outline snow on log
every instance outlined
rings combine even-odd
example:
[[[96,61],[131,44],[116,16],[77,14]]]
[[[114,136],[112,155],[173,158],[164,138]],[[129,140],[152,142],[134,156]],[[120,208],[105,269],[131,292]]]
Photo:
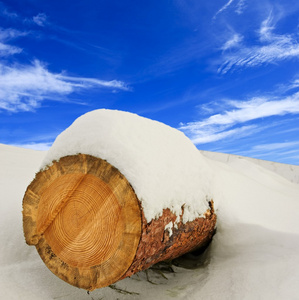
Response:
[[[107,286],[163,260],[174,258],[209,243],[213,235],[216,221],[211,193],[209,189],[211,177],[209,167],[205,159],[187,137],[181,132],[166,125],[130,113],[103,109],[90,112],[80,117],[67,129],[59,135],[48,152],[39,172],[26,190],[23,201],[23,225],[26,242],[30,245],[35,245],[39,254],[49,269],[60,278],[75,286],[88,290]]]

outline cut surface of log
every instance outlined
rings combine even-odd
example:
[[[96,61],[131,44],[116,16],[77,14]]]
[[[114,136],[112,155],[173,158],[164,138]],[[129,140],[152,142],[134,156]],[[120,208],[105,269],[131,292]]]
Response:
[[[78,154],[61,158],[46,169],[40,171],[26,190],[23,201],[23,225],[26,242],[30,245],[35,245],[43,261],[52,272],[70,284],[88,290],[107,286],[117,281],[147,268],[160,261],[174,258],[207,243],[213,236],[216,220],[212,200],[206,214],[190,222],[183,223],[184,205],[181,209],[181,215],[177,216],[168,208],[163,210],[159,218],[151,220],[146,220],[142,206],[142,201],[138,199],[132,187],[125,177],[115,167],[103,160],[90,155]]]
[[[27,243],[35,245],[40,255],[50,270],[63,279],[72,284],[90,290],[97,287],[106,286],[116,281],[126,271],[133,261],[140,238],[141,224],[139,203],[130,185],[118,170],[106,162],[91,156],[79,155],[62,158],[59,162],[55,162],[50,168],[37,174],[36,178],[28,188],[24,196],[23,207],[24,232]]]
[[[59,253],[59,257],[70,266],[77,267],[90,267],[101,264],[106,261],[116,252],[124,231],[124,216],[122,216],[121,207],[112,191],[106,183],[93,175],[87,174],[68,174],[56,179],[45,191],[40,199],[37,222],[37,232],[44,235],[47,241],[54,253]]]

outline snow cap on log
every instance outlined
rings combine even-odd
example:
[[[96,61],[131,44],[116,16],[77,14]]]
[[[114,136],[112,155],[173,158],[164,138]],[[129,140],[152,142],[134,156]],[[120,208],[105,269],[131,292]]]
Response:
[[[85,114],[75,120],[73,124],[58,136],[46,156],[41,167],[42,170],[50,166],[54,161],[58,161],[61,157],[79,154],[87,154],[105,160],[120,171],[132,186],[138,198],[141,202],[144,215],[148,222],[162,215],[164,209],[168,208],[177,216],[182,215],[182,207],[184,207],[183,222],[191,221],[199,217],[204,217],[205,212],[209,209],[209,202],[211,198],[210,185],[211,172],[206,160],[193,144],[182,132],[162,123],[145,118],[132,113],[114,110],[100,109]]]

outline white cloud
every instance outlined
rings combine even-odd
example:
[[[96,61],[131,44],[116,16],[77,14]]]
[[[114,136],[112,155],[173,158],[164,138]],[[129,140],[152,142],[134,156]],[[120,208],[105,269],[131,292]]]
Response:
[[[224,74],[235,68],[244,67],[253,67],[269,63],[275,63],[279,61],[294,58],[299,58],[299,43],[296,35],[286,34],[279,35],[273,33],[275,27],[272,23],[272,16],[270,15],[267,19],[263,21],[258,33],[260,43],[252,46],[247,46],[243,45],[235,49],[234,53],[228,53],[224,54],[223,59],[224,61],[218,69],[218,72]]]
[[[263,21],[260,28],[259,32],[260,38],[260,40],[265,41],[271,41],[273,37],[272,32],[275,28],[274,24],[273,23],[273,19],[272,12],[271,12],[268,17],[268,18]]]
[[[277,89],[277,93],[281,94],[285,94],[292,91],[293,90],[295,90],[299,88],[299,79],[296,78],[299,76],[299,75],[297,75],[294,80],[293,80],[290,82],[286,84],[279,84]]]
[[[240,15],[241,14],[244,12],[246,6],[245,2],[247,1],[245,0],[239,0],[235,7],[235,12]],[[217,11],[213,17],[214,21],[218,15],[230,7],[234,1],[235,0],[230,0],[225,4]]]
[[[229,0],[226,4],[221,7],[216,13],[213,18],[214,19],[216,18],[218,14],[219,14],[225,10],[232,4],[234,0]]]
[[[234,34],[229,40],[225,42],[225,44],[220,48],[225,51],[226,50],[236,47],[238,47],[243,39],[243,36],[242,36],[238,34]]]
[[[298,152],[299,141],[295,141],[291,142],[287,142],[269,143],[263,143],[250,147],[245,151],[243,150],[239,151],[239,155],[254,157],[262,159],[264,158],[270,160],[283,162],[288,163],[291,161],[298,161],[299,157]]]
[[[46,99],[57,98],[57,96],[65,96],[82,89],[99,88],[105,88],[125,90],[129,89],[127,85],[124,82],[115,80],[109,81],[102,80],[91,78],[75,77],[52,73],[43,65],[37,60],[31,65],[15,65],[14,67],[6,66],[0,63],[0,109],[13,112],[24,111],[30,111],[40,106],[41,102]]]
[[[42,27],[46,25],[47,21],[47,17],[46,14],[42,13],[39,13],[39,14],[35,16],[32,18],[33,22],[37,24],[37,25]]]
[[[62,73],[58,74],[50,72],[39,60],[35,60],[33,64],[29,65],[22,65],[18,64],[8,65],[3,61],[0,60],[0,110],[6,110],[11,112],[26,111],[30,111],[38,108],[43,100],[50,99],[65,101],[62,97],[83,89],[100,88],[106,88],[114,90],[129,90],[129,88],[124,82],[116,80],[107,81],[94,78],[90,78],[71,76]],[[26,32],[22,32],[11,28],[7,29],[0,28],[0,58],[9,56],[23,52],[21,48],[8,44],[8,42],[14,39],[27,34]],[[39,14],[34,19],[37,24],[42,26],[46,20],[46,16]]]
[[[9,11],[9,9],[5,6],[3,2],[0,2],[0,15],[4,16],[11,19],[17,19],[19,16],[14,12]]]
[[[90,78],[71,76],[61,73],[59,74],[50,72],[39,60],[35,60],[33,64],[29,65],[22,65],[18,64],[8,65],[5,62],[0,60],[0,110],[6,110],[11,112],[26,111],[30,111],[38,108],[43,100],[50,99],[65,101],[62,97],[83,89],[100,88],[106,88],[114,90],[129,90],[129,88],[124,82],[116,80],[102,80],[94,78]],[[27,32],[23,32],[10,28],[6,29],[0,28],[0,58],[7,57],[22,52],[24,49],[8,44],[8,42],[16,38],[27,35]],[[46,15],[39,14],[33,18],[34,22],[40,26],[44,25],[46,21]]]
[[[262,129],[253,124],[243,126],[244,123],[272,116],[281,116],[287,114],[299,114],[299,92],[297,92],[283,99],[273,100],[265,97],[253,98],[248,101],[226,101],[228,110],[222,113],[215,114],[202,120],[180,125],[180,130],[184,131],[191,139],[196,144],[205,143],[220,140],[233,135],[240,137],[240,134],[245,135],[251,134]]]
[[[73,77],[60,74],[56,75],[59,80],[71,82],[73,86],[85,88],[96,86],[117,89],[126,90],[130,90],[130,89],[124,82],[116,80],[107,81],[93,78]]]
[[[249,126],[243,126],[239,128],[232,129],[225,131],[220,131],[216,126],[213,130],[205,128],[206,129],[200,130],[195,130],[196,134],[191,138],[193,143],[197,145],[198,144],[203,144],[213,142],[227,138],[237,136],[238,138],[250,135],[258,131],[258,130],[257,126],[251,125]]]
[[[38,142],[36,143],[32,143],[16,144],[9,144],[12,146],[24,148],[29,149],[42,151],[46,151],[47,150],[51,147],[52,143],[44,142]]]
[[[19,37],[27,35],[27,32],[22,32],[11,28],[7,29],[0,28],[0,57],[4,57],[20,53],[22,52],[22,48],[21,48],[14,46],[8,44],[8,41],[12,40]]]
[[[275,143],[263,144],[257,145],[252,147],[252,150],[265,151],[281,150],[282,149],[297,147],[299,146],[299,141],[294,141],[296,142],[287,142]]]
[[[246,5],[246,0],[240,0],[237,4],[237,6],[235,12],[240,15],[241,14],[244,12]]]
[[[294,80],[290,87],[290,89],[298,88],[299,86],[299,79],[295,79],[297,80]]]
[[[18,47],[8,45],[1,42],[0,43],[0,57],[3,57],[13,55],[19,53],[23,52],[22,51],[22,49]]]
[[[10,28],[6,29],[2,28],[0,28],[0,39],[2,42],[6,42],[7,41],[18,37],[27,35],[27,32],[25,32],[17,30]]]

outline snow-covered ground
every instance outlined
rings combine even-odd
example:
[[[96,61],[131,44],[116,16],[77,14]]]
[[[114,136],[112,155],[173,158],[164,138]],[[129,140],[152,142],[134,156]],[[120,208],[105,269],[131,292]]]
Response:
[[[284,177],[290,181],[299,184],[299,165],[292,165],[275,162],[263,160],[247,157],[245,157],[223,153],[214,152],[201,150],[200,152],[205,156],[214,160],[218,161],[223,162],[230,165],[235,164],[235,162],[241,159],[249,161],[261,166],[266,169],[267,169]]]
[[[46,299],[170,299],[299,299],[299,186],[298,181],[299,167],[253,160],[235,156],[203,152],[206,162],[210,167],[213,177],[210,183],[214,199],[217,206],[218,222],[217,232],[212,243],[201,260],[197,261],[197,269],[187,269],[174,267],[175,273],[164,273],[167,279],[151,270],[148,271],[148,276],[154,284],[147,281],[145,271],[117,283],[116,287],[134,294],[124,294],[110,288],[99,289],[90,293],[71,286],[52,274],[43,263],[35,249],[26,245],[22,230],[22,199],[27,186],[38,171],[46,153],[3,145],[0,145],[0,239],[0,299]]]

